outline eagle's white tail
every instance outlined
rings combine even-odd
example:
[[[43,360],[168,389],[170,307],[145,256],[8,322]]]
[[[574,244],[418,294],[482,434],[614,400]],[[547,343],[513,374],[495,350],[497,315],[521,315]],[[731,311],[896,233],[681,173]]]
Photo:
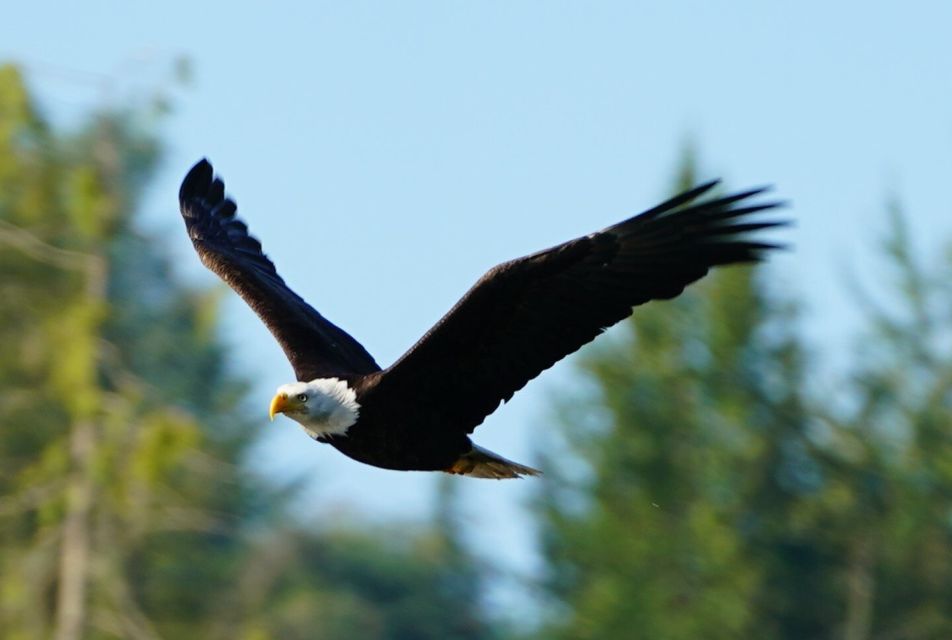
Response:
[[[541,475],[541,471],[513,462],[479,446],[473,445],[472,449],[458,459],[454,465],[445,470],[449,473],[479,478],[501,479],[518,478],[524,476],[536,476]]]

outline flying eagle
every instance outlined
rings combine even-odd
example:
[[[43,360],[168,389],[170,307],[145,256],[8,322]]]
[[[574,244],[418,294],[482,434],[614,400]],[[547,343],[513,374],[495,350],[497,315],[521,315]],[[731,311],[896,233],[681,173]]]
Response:
[[[717,180],[701,185],[606,229],[491,268],[448,313],[393,365],[383,370],[359,342],[324,317],[288,287],[245,224],[236,217],[236,206],[204,158],[189,171],[180,189],[180,206],[188,234],[203,264],[230,285],[264,321],[287,355],[298,381],[279,387],[270,405],[270,417],[280,412],[301,424],[312,439],[330,444],[354,460],[388,469],[439,471],[484,478],[512,478],[540,473],[473,444],[469,436],[484,419],[534,377],[632,313],[632,307],[657,299],[670,299],[718,265],[755,262],[776,245],[751,238],[750,233],[785,223],[752,219],[750,215],[779,206],[778,202],[750,202],[763,188],[694,202],[717,184]]]

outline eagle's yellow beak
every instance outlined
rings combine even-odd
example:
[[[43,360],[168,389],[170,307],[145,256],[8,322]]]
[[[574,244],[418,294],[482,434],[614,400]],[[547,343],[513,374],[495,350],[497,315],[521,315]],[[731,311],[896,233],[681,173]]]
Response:
[[[284,393],[279,393],[272,398],[269,410],[269,418],[273,421],[275,415],[284,411],[288,405],[288,396]]]

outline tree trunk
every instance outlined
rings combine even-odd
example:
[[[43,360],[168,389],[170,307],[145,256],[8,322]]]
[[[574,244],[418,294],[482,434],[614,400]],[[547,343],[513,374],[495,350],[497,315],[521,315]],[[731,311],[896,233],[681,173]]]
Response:
[[[94,489],[93,464],[96,447],[96,420],[99,416],[98,370],[99,360],[99,346],[93,346],[86,351],[85,371],[76,371],[73,391],[83,398],[75,402],[73,426],[69,436],[70,468],[66,497],[66,509],[62,531],[53,640],[80,640],[86,627],[87,613],[87,591],[92,553],[91,546],[91,515]],[[98,345],[99,314],[106,300],[106,262],[96,255],[89,255],[85,261],[86,283],[86,299],[79,303],[84,309],[80,316],[87,332],[85,338]],[[73,344],[78,344],[85,337],[77,335]]]
[[[71,470],[67,495],[66,513],[63,528],[59,569],[55,629],[53,636],[55,640],[79,640],[82,636],[85,623],[86,588],[90,556],[90,510],[93,490],[92,473],[92,460],[94,449],[94,425],[89,421],[80,421],[75,424],[70,435]]]

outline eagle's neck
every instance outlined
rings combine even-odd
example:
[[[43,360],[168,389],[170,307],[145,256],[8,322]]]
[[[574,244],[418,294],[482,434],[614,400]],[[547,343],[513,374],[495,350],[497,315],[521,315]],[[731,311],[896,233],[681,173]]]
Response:
[[[307,413],[290,416],[300,423],[308,434],[314,438],[331,435],[342,435],[358,421],[360,405],[356,400],[356,392],[348,386],[347,382],[334,377],[314,379],[307,383],[307,389],[313,393],[307,407]]]

